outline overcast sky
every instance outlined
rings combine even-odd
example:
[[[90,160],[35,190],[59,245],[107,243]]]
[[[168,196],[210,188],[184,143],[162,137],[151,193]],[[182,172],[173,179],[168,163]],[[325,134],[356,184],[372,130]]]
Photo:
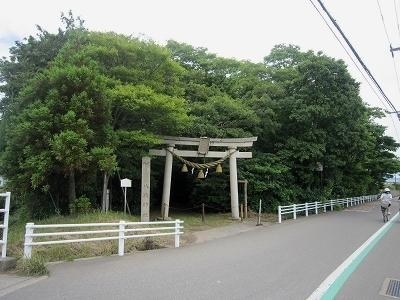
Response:
[[[2,3],[0,13],[0,56],[7,56],[9,48],[14,42],[36,32],[35,25],[38,24],[50,32],[55,32],[60,25],[60,13],[71,9],[76,16],[80,16],[86,21],[85,25],[91,30],[104,31],[146,36],[161,44],[170,39],[190,44],[197,47],[204,47],[220,56],[260,62],[270,51],[274,45],[282,43],[299,45],[302,50],[323,51],[327,56],[345,60],[353,77],[361,83],[361,96],[368,105],[384,108],[384,104],[374,93],[322,19],[309,0],[248,0],[244,1],[230,0],[210,0],[194,1],[188,0],[98,1],[71,0],[33,1],[12,0]],[[323,0],[324,4],[336,20],[396,108],[400,110],[400,94],[394,66],[396,65],[400,76],[400,51],[395,53],[394,60],[390,54],[388,39],[385,33],[377,0]],[[400,47],[400,31],[398,27],[394,4],[398,1],[397,8],[400,14],[400,0],[379,0],[390,41],[394,47]],[[382,121],[388,128],[387,133],[400,142],[400,122],[394,115]]]

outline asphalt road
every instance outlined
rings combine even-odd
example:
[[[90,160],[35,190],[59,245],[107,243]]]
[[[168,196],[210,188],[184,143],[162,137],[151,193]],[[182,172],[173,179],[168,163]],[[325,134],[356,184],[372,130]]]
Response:
[[[253,230],[240,233],[236,235],[176,249],[162,249],[138,253],[121,257],[108,257],[57,264],[50,267],[51,274],[49,278],[6,295],[3,299],[179,299],[307,299],[328,275],[383,225],[378,205],[372,203],[347,210],[290,220],[283,223],[257,227]],[[396,255],[400,246],[399,230],[400,222],[396,221],[388,232],[370,252],[346,282],[336,299],[389,299],[379,294],[384,278],[400,278],[400,255]],[[398,211],[397,202],[392,211]]]

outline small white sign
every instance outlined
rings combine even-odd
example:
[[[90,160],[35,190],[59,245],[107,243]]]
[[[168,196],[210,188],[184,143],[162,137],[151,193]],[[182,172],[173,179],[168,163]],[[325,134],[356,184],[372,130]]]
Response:
[[[121,180],[121,187],[132,187],[132,181],[129,179],[125,178]]]

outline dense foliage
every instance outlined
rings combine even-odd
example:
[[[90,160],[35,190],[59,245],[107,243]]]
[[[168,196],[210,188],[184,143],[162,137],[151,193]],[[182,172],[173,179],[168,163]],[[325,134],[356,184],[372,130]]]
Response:
[[[297,46],[277,45],[261,64],[222,58],[203,49],[171,41],[164,47],[151,42],[112,33],[90,32],[83,27],[83,22],[71,15],[62,17],[66,26],[53,35],[40,28],[38,35],[17,43],[11,50],[11,57],[0,59],[0,91],[3,95],[0,105],[0,173],[6,177],[8,186],[19,199],[18,205],[26,205],[37,218],[58,211],[66,213],[77,198],[89,199],[95,207],[104,208],[106,189],[111,188],[112,206],[115,210],[122,206],[119,177],[133,178],[134,185],[129,199],[137,209],[140,196],[141,155],[159,143],[158,135],[226,137],[259,136],[252,150],[254,159],[239,161],[239,177],[249,181],[249,200],[254,205],[261,198],[267,200],[267,210],[273,210],[280,204],[376,193],[388,174],[399,171],[400,167],[394,153],[398,146],[392,138],[385,135],[385,129],[374,121],[383,115],[379,110],[365,105],[359,95],[359,85],[350,75],[344,62],[311,51],[302,53]],[[226,171],[221,177],[211,170],[206,180],[198,180],[193,176],[181,174],[176,162],[170,206],[191,207],[204,202],[218,209],[229,209],[229,179]],[[152,205],[159,205],[162,186],[163,160],[152,159]]]

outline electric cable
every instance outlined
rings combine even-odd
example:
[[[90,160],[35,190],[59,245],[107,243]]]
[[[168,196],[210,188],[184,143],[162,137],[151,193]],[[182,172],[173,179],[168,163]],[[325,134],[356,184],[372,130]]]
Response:
[[[395,73],[396,77],[396,82],[399,93],[400,96],[400,84],[399,77],[394,57],[392,50],[392,44],[390,40],[386,25],[383,15],[382,10],[380,5],[379,0],[377,0],[377,2],[381,18],[386,36],[387,40],[391,50],[392,55],[392,60]],[[396,16],[397,18],[397,14],[396,12]]]
[[[389,110],[386,104],[382,99],[375,89],[371,84],[371,83],[367,78],[358,65],[351,55],[342,42],[332,28],[318,8],[314,3],[312,0],[309,0],[310,2],[316,10],[330,30],[340,44],[344,50],[364,79],[366,83],[370,86],[371,89],[377,97],[385,109],[385,110]]]
[[[377,3],[379,10],[380,14],[384,29],[388,42],[391,48],[392,48],[390,40],[387,29],[384,19],[381,7],[379,1],[380,0],[376,0],[377,2]]]
[[[396,0],[393,0],[394,7],[396,19],[397,27],[397,29],[399,36],[400,39],[400,30],[399,19],[398,15],[397,8]]]
[[[387,96],[380,85],[375,78],[371,72],[365,64],[358,53],[348,39],[336,21],[329,12],[324,5],[321,0],[317,0],[319,4],[327,15],[333,24],[339,32],[349,47],[353,54],[361,65],[380,93],[391,108],[392,109],[396,112],[397,112],[397,110],[393,104]]]

